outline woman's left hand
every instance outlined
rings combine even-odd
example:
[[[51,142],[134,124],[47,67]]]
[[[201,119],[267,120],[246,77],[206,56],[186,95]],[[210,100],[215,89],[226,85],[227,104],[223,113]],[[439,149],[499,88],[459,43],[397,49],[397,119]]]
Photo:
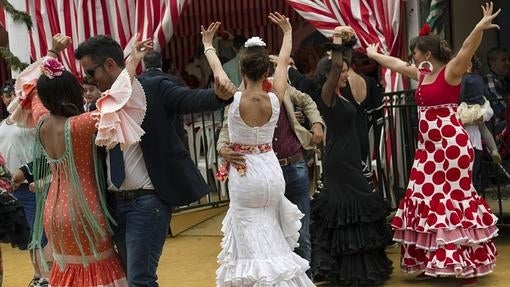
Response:
[[[483,11],[483,17],[476,26],[480,28],[480,29],[485,30],[495,28],[500,29],[499,25],[492,23],[492,22],[498,15],[501,11],[501,9],[499,9],[494,14],[493,12],[494,6],[493,2],[488,2],[490,3],[485,3],[485,5],[481,7]]]
[[[204,48],[212,47],[213,45],[213,39],[215,35],[221,24],[221,22],[212,22],[206,30],[203,25],[201,26],[202,42],[204,46]]]
[[[269,14],[268,17],[271,21],[279,26],[284,33],[287,32],[292,31],[292,27],[290,23],[289,18],[277,12],[273,12]]]

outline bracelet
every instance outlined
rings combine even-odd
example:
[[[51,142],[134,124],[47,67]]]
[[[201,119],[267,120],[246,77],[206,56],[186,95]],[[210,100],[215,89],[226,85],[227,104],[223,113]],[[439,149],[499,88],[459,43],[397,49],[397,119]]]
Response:
[[[206,49],[205,47],[204,54],[205,54],[209,51],[214,51],[212,52],[216,53],[216,49],[213,47],[207,47]]]
[[[55,51],[51,49],[48,49],[48,53],[53,53],[53,54],[58,56],[58,53]]]

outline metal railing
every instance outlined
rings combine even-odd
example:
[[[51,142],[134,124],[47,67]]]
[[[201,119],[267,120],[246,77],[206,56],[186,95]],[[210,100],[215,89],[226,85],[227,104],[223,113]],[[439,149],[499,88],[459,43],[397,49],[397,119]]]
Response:
[[[407,187],[417,145],[418,121],[417,107],[414,98],[414,89],[385,94],[385,104],[373,110],[368,111],[370,128],[370,149],[372,153],[369,161],[369,165],[375,175],[374,187],[389,203],[395,210]],[[210,193],[198,202],[177,208],[176,211],[210,206],[216,207],[229,202],[228,187],[225,182],[218,182],[214,176],[221,162],[215,147],[222,124],[223,111],[214,113],[207,113],[187,115],[185,128],[190,155],[211,189]],[[510,179],[505,176],[500,167],[485,158],[482,162],[482,187],[481,194],[488,199],[496,201],[497,207],[491,206],[500,219],[500,223],[504,223],[504,203],[510,192]],[[508,163],[504,162],[502,166],[510,168],[510,158]]]

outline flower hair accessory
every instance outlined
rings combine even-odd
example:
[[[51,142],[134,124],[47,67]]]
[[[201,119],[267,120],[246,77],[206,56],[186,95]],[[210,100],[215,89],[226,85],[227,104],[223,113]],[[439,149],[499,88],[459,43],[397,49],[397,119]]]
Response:
[[[40,68],[42,73],[46,75],[49,79],[54,79],[52,78],[58,77],[62,75],[65,68],[59,61],[53,58],[48,58],[42,62]]]
[[[420,36],[426,36],[430,34],[431,30],[431,29],[428,23],[424,23],[424,24],[420,30],[419,35]]]
[[[254,47],[266,47],[266,44],[260,37],[256,36],[254,37],[252,37],[245,42],[244,46],[245,48]]]

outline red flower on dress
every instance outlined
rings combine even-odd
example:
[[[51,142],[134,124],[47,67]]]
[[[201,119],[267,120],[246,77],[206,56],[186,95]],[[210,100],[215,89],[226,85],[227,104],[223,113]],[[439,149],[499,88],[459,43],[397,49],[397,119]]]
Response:
[[[62,75],[65,68],[59,61],[53,58],[49,57],[47,59],[42,62],[40,68],[41,68],[41,72],[45,74],[48,78],[52,79],[56,77],[58,77]]]
[[[239,152],[245,154],[252,154],[263,153],[268,152],[272,150],[271,144],[265,144],[253,145],[234,143],[230,145],[230,146],[233,151]],[[220,181],[225,181],[228,177],[230,163],[224,160],[218,169],[215,175],[215,178]],[[241,165],[234,165],[240,176],[244,176],[247,171],[247,167],[245,163]]]

